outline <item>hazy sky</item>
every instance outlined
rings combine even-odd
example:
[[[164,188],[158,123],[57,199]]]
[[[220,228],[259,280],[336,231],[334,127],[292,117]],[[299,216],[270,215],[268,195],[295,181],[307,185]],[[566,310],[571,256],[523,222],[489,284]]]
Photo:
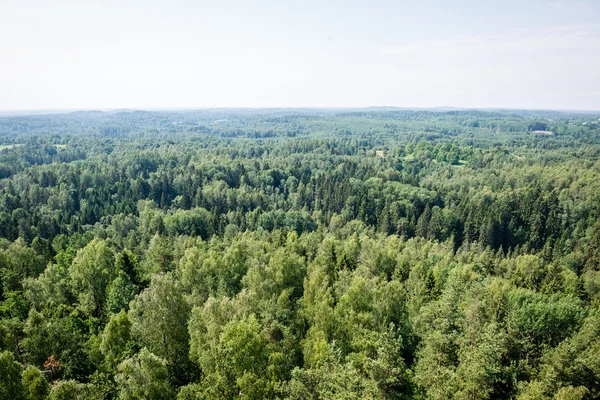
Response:
[[[0,0],[0,109],[257,107],[336,106],[352,107],[369,106],[427,107],[436,106],[584,109],[600,110],[600,0],[399,0],[393,1],[263,0],[167,1],[139,0]]]

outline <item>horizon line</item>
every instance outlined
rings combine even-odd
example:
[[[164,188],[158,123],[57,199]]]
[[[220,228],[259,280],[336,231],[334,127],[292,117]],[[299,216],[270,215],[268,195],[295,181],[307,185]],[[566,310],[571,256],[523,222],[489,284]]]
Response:
[[[154,112],[161,111],[172,112],[183,111],[239,110],[304,110],[311,111],[328,110],[332,111],[337,110],[371,110],[375,109],[402,110],[408,111],[412,110],[451,111],[536,111],[555,112],[578,113],[600,113],[600,109],[552,108],[542,108],[502,107],[469,107],[447,106],[401,106],[374,105],[370,106],[256,106],[240,106],[178,107],[110,107],[104,108],[98,107],[66,108],[30,108],[0,109],[0,116],[11,116],[42,115],[46,113],[59,114],[66,114],[78,112],[113,112],[146,111]]]

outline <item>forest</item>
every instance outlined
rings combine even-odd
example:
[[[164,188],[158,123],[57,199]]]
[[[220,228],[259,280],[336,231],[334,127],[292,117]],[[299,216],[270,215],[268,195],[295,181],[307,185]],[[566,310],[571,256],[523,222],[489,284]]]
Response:
[[[173,400],[218,399],[457,399],[579,400],[600,398],[600,113],[509,110],[413,110],[375,108],[367,109],[218,109],[190,111],[84,111],[49,115],[0,116],[0,400],[142,399]]]

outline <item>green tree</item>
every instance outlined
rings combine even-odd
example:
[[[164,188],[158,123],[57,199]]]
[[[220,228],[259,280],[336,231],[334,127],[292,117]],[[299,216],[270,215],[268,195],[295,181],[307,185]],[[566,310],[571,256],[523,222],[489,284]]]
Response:
[[[254,315],[249,318],[231,321],[224,326],[216,345],[196,354],[204,375],[203,382],[205,395],[210,398],[226,399],[236,397],[242,392],[244,398],[257,399],[273,397],[275,388],[269,377],[269,350],[267,346],[267,336]]]
[[[107,289],[106,304],[106,309],[108,314],[112,314],[117,313],[122,310],[128,311],[130,302],[132,301],[137,293],[137,287],[132,282],[128,275],[124,272],[120,271],[115,279],[110,284]]]
[[[501,380],[502,364],[502,358],[505,345],[505,335],[494,323],[486,325],[476,333],[466,333],[464,337],[459,340],[460,350],[458,350],[458,363],[456,370],[457,391],[454,398],[467,400],[484,399],[489,399],[493,393],[495,384]]]
[[[150,282],[153,274],[165,273],[174,270],[174,262],[172,240],[166,236],[162,236],[157,232],[150,241],[143,260],[140,266],[140,279],[145,282]]]
[[[93,385],[78,382],[74,380],[66,380],[58,382],[53,386],[47,399],[50,400],[87,400],[95,397],[95,391]]]
[[[127,314],[123,309],[117,314],[112,315],[107,323],[101,336],[100,350],[106,361],[114,369],[123,359],[128,357],[133,349],[134,343],[131,334],[131,323]]]
[[[167,400],[175,398],[175,394],[167,379],[169,375],[167,370],[166,361],[153,354],[144,347],[140,353],[120,363],[118,367],[118,374],[114,377],[117,383],[118,395],[120,400],[143,400],[147,399],[160,400]]]
[[[22,377],[26,395],[27,400],[44,400],[49,393],[50,389],[47,380],[43,376],[39,370],[33,366],[29,366],[23,373]]]
[[[116,274],[114,254],[105,241],[95,239],[84,248],[79,250],[73,262],[69,272],[73,284],[74,290],[77,295],[80,307],[85,311],[94,315],[98,315],[105,303],[106,289]]]
[[[23,368],[20,363],[16,362],[12,353],[8,351],[0,352],[0,399],[5,400],[20,400],[25,399],[25,393],[21,377]]]
[[[327,352],[331,355],[326,362],[317,368],[303,369],[297,368],[292,371],[292,378],[286,386],[287,398],[291,400],[310,399],[342,399],[346,400],[373,399],[380,399],[387,398],[378,386],[378,382],[366,376],[354,367],[352,363],[342,363],[340,353],[332,345]]]
[[[190,308],[185,300],[179,283],[170,275],[153,275],[150,287],[141,292],[133,302],[129,311],[129,317],[132,322],[132,334],[137,338],[154,353],[167,361],[172,378],[179,382],[184,382],[192,377],[194,373],[188,362],[189,344],[189,336],[187,328],[187,324],[190,314]]]

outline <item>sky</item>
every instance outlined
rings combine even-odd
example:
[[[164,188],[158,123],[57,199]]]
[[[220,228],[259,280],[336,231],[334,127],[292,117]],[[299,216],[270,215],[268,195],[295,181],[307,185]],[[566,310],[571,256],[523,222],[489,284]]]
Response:
[[[600,0],[392,0],[306,0],[298,1],[276,0],[163,0],[0,0],[0,110],[65,109],[264,107],[364,107],[368,106],[506,108],[600,110]]]

